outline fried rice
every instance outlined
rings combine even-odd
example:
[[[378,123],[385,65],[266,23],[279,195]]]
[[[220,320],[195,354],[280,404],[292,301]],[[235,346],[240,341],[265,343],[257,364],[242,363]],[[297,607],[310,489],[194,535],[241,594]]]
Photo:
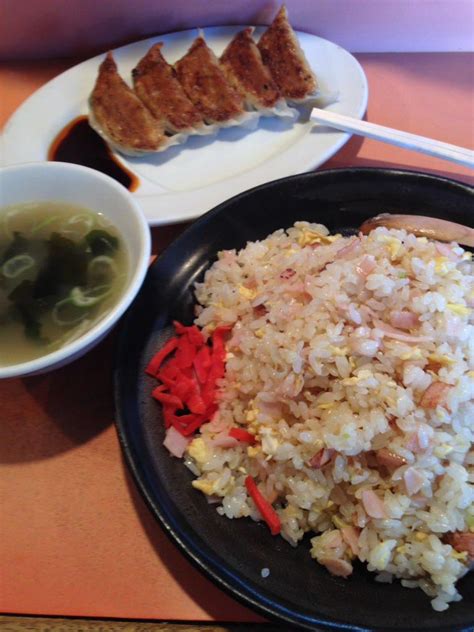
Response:
[[[378,228],[366,236],[331,236],[324,226],[298,221],[293,227],[277,232],[238,251],[222,251],[195,291],[198,304],[195,323],[209,334],[219,325],[234,325],[226,347],[226,373],[220,384],[218,411],[186,448],[185,463],[196,475],[193,486],[208,496],[223,517],[263,519],[246,488],[245,478],[252,475],[262,496],[275,508],[281,523],[281,535],[294,547],[308,532],[312,534],[310,555],[333,573],[348,578],[356,560],[364,562],[379,582],[390,582],[397,576],[405,587],[419,587],[431,597],[434,610],[445,610],[449,603],[461,599],[455,585],[474,560],[474,453],[472,448],[474,419],[474,269],[470,254],[456,244],[442,244],[398,230]],[[255,436],[254,446],[229,437],[229,428],[242,427]]]

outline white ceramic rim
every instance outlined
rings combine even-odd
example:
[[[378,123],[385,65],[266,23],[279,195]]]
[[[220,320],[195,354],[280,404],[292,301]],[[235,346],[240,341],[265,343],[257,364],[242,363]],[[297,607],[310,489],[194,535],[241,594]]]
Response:
[[[151,238],[149,226],[138,202],[125,187],[110,177],[96,170],[83,166],[70,163],[58,162],[28,162],[0,168],[0,173],[21,170],[25,165],[39,169],[64,171],[62,170],[80,171],[103,182],[107,186],[119,192],[127,203],[137,222],[137,228],[140,244],[140,256],[137,262],[129,261],[133,273],[123,293],[122,297],[112,310],[91,329],[75,340],[59,349],[41,357],[23,363],[0,367],[0,379],[30,374],[41,371],[59,363],[81,351],[81,349],[92,347],[95,340],[99,341],[121,317],[133,301],[141,287],[148,268],[151,251]],[[129,251],[129,256],[132,257],[134,253]]]

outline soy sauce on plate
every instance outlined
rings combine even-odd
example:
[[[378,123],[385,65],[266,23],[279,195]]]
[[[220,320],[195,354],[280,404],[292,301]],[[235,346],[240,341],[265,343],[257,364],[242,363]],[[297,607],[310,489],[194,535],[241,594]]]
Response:
[[[92,168],[112,177],[132,192],[138,188],[139,179],[117,160],[105,142],[89,125],[87,116],[79,116],[62,129],[51,144],[48,154],[48,160],[73,163],[82,165]]]

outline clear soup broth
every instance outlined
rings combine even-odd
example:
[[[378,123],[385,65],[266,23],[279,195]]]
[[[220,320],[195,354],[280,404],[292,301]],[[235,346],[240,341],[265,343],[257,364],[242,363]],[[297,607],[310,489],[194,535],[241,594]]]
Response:
[[[119,299],[128,279],[128,260],[124,242],[116,228],[102,214],[81,207],[57,202],[39,202],[0,208],[0,367],[28,361],[52,352],[82,335],[106,315]]]

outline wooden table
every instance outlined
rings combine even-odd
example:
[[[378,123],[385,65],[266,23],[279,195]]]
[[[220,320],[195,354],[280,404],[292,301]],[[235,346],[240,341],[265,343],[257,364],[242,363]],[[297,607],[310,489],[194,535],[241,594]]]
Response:
[[[0,381],[0,510],[0,612],[24,615],[201,622],[190,628],[172,624],[153,626],[147,623],[110,623],[0,617],[0,626],[7,630],[66,630],[71,627],[87,630],[222,630],[209,622],[251,622],[253,626],[229,625],[224,629],[238,631],[254,629],[261,619],[213,586],[192,567],[163,534],[139,496],[122,459],[113,422],[112,383],[112,356],[114,332],[100,345],[79,361],[49,375]],[[362,54],[357,56],[368,77],[370,89],[368,120],[474,149],[474,55],[465,54]],[[401,167],[445,175],[474,184],[472,173],[462,167],[372,141],[353,138],[322,168],[353,166]],[[74,64],[74,60],[0,64],[0,84],[2,88],[0,126],[26,97],[54,76]],[[176,225],[153,230],[153,253],[158,254],[184,227]],[[277,630],[278,626],[265,626],[266,630]]]

